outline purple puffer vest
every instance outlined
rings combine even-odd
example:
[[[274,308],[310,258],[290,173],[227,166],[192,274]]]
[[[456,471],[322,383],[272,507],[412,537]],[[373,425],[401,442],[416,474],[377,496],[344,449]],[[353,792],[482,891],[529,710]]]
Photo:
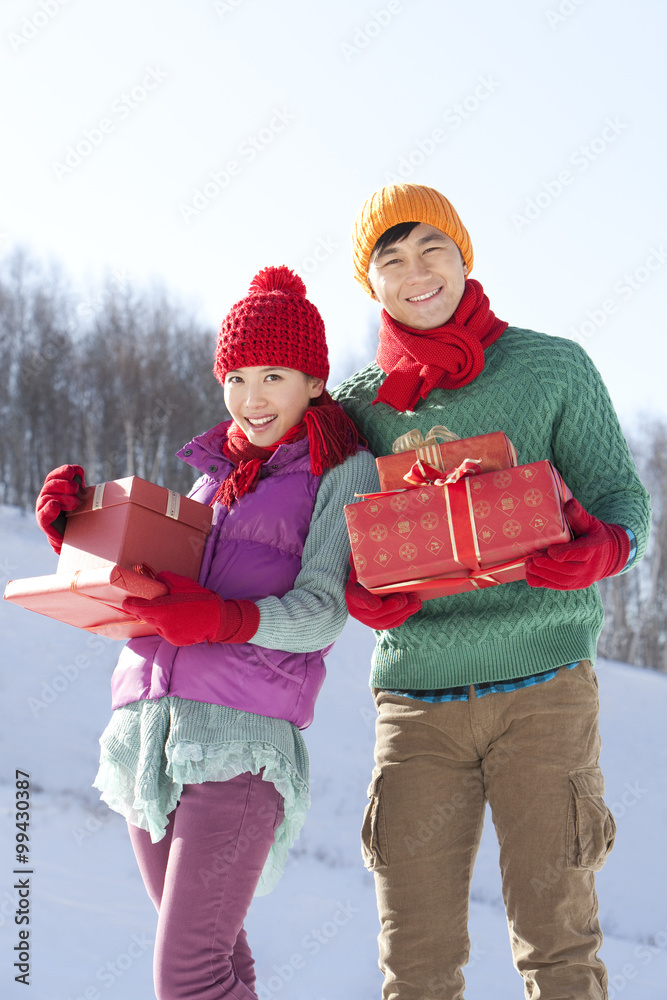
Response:
[[[177,648],[157,635],[132,639],[123,649],[112,678],[113,709],[138,701],[171,695],[287,720],[305,729],[313,720],[314,704],[325,677],[324,656],[329,649],[305,653],[287,652],[251,644],[203,643]],[[311,472],[307,438],[279,447],[264,465],[256,491],[245,495],[229,509],[216,503],[213,524],[205,545],[198,583],[226,598],[257,600],[271,595],[281,597],[291,590],[298,573],[320,478]],[[221,450],[228,421],[199,436],[177,454],[204,474],[189,496],[208,504],[232,467]]]

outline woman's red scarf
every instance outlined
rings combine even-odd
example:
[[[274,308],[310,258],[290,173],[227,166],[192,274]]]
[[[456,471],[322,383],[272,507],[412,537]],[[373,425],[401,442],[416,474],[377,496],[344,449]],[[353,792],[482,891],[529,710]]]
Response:
[[[455,389],[467,384],[476,378],[484,368],[484,350],[498,339],[509,324],[498,320],[490,308],[488,299],[479,281],[471,279],[466,281],[462,298],[451,319],[441,327],[423,331],[410,328],[396,321],[384,309],[381,314],[380,339],[376,360],[387,376],[379,388],[377,396],[373,403],[383,402],[402,412],[413,409],[420,398],[425,399],[433,388]]]
[[[245,494],[254,491],[260,478],[262,465],[271,457],[280,445],[295,442],[308,436],[312,474],[321,475],[325,469],[334,467],[358,451],[360,440],[356,427],[340,406],[326,392],[312,400],[301,422],[289,429],[283,437],[268,447],[260,447],[251,443],[242,429],[233,421],[228,428],[222,448],[224,454],[235,466],[218,489],[209,506],[218,501],[228,507]]]

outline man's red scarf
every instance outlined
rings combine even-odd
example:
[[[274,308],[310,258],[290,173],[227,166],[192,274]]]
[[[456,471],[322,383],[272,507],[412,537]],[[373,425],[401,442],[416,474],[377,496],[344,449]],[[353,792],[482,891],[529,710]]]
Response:
[[[233,421],[228,428],[222,447],[224,455],[233,463],[234,467],[218,489],[209,506],[218,501],[229,508],[235,500],[239,500],[245,493],[254,492],[259,481],[262,466],[274,453],[280,445],[295,442],[308,436],[311,470],[316,475],[321,475],[325,469],[334,467],[358,451],[360,439],[356,427],[338,404],[326,392],[312,400],[301,422],[289,429],[283,437],[268,447],[260,447],[251,443],[242,429]]]
[[[379,388],[377,396],[373,403],[383,402],[402,412],[414,409],[419,399],[425,399],[433,388],[455,389],[467,384],[476,378],[484,368],[484,350],[498,339],[507,327],[507,323],[496,318],[489,305],[489,301],[479,281],[471,279],[466,281],[462,298],[451,319],[441,327],[423,331],[410,328],[396,321],[384,309],[381,314],[380,339],[376,360],[387,376]]]

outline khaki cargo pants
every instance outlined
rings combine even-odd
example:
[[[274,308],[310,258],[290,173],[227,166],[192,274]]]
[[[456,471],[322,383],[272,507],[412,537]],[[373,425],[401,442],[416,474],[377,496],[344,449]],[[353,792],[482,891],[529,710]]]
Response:
[[[597,680],[590,661],[583,661],[572,669],[562,668],[550,681],[506,693],[493,693],[477,698],[472,687],[468,702],[429,703],[376,690],[376,760],[362,832],[362,849],[366,866],[374,872],[380,924],[379,965],[385,976],[383,1000],[463,1000],[465,984],[462,969],[469,957],[468,912],[471,876],[481,836],[486,801],[490,803],[499,844],[503,891],[515,967],[523,977],[526,998],[545,1000],[600,1000],[607,997],[607,973],[597,954],[602,941],[594,879],[614,843],[615,823],[603,800],[604,782],[598,764],[600,747]]]

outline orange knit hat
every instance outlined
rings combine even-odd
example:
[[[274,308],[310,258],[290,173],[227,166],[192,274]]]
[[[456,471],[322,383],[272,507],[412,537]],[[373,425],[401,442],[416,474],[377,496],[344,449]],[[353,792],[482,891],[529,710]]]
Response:
[[[448,235],[458,246],[469,273],[473,266],[473,250],[469,235],[452,204],[439,192],[429,187],[412,184],[388,185],[375,192],[363,205],[355,221],[352,234],[355,277],[370,295],[374,295],[368,280],[368,273],[372,252],[379,238],[390,228],[403,222],[417,222],[431,225]]]

